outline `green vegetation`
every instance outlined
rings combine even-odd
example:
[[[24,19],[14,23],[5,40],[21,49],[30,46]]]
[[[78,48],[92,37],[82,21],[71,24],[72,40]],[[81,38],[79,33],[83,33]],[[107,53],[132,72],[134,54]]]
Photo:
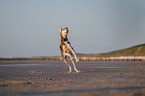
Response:
[[[145,56],[145,44],[140,44],[142,45],[139,45],[128,48],[120,50],[110,52],[106,53],[94,54],[78,54],[78,57],[112,57],[127,56]]]

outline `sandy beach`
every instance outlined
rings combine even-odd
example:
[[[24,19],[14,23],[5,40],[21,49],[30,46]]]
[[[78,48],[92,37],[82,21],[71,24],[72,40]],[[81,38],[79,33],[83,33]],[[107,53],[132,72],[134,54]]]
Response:
[[[53,60],[47,61],[0,61],[0,96],[145,96],[145,61],[79,61],[81,62],[76,64],[77,68],[77,69],[81,71],[80,73],[76,73],[75,74],[74,69],[72,73],[67,73],[68,71],[68,66],[63,63],[65,62],[61,61]]]

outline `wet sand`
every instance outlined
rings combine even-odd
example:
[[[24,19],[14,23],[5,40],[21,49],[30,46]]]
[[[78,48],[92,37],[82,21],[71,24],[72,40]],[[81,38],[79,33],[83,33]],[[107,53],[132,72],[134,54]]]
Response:
[[[61,61],[3,61],[5,62],[0,61],[0,96],[145,96],[145,61],[79,61],[81,62],[76,64],[77,68],[77,69],[81,71],[80,73],[75,73],[74,71],[71,73],[67,73],[68,71],[68,66],[63,63],[65,62]]]

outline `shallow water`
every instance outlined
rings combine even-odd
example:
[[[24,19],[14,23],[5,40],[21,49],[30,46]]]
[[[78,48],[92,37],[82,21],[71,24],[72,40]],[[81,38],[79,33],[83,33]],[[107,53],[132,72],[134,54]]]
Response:
[[[4,65],[0,65],[0,66],[38,66],[38,65],[46,65],[46,64],[4,64]],[[48,64],[47,65],[48,65]]]
[[[74,70],[72,65],[70,61],[67,62],[72,66],[72,73],[68,73],[69,70],[67,65],[62,61],[53,60],[51,61],[6,61],[0,62],[0,96],[35,96],[33,95],[42,96],[145,96],[145,61],[81,61],[78,63],[76,63],[77,69],[81,71],[80,73],[76,73]]]

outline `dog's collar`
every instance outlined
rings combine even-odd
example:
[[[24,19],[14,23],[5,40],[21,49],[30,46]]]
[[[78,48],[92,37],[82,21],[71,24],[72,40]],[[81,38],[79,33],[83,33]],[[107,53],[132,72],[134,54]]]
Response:
[[[68,41],[67,37],[66,39],[65,37],[64,41]]]
[[[68,41],[68,38],[63,38],[62,36],[61,41]]]

